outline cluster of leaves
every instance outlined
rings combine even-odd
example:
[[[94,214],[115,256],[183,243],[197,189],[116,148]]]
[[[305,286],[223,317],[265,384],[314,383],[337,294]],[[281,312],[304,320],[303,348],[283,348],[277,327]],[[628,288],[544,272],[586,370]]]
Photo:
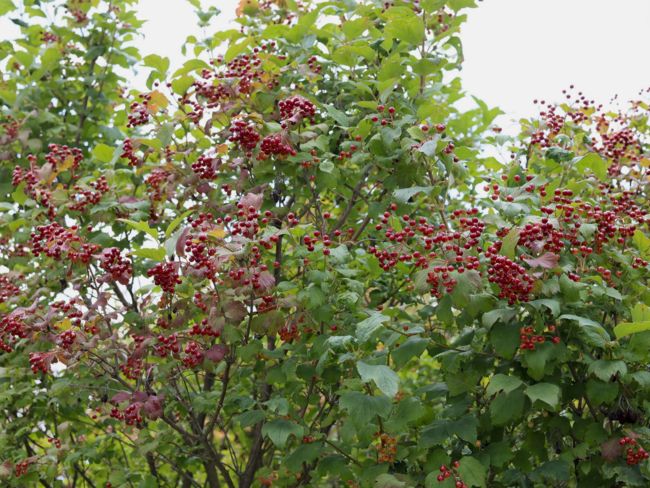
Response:
[[[544,104],[539,118],[523,122],[519,137],[507,137],[491,124],[499,112],[478,101],[476,110],[459,111],[456,102],[464,96],[455,74],[463,59],[458,31],[473,0],[242,1],[238,28],[188,40],[184,48],[195,56],[172,74],[168,59],[154,54],[141,58],[129,44],[139,24],[126,0],[24,0],[18,11],[14,2],[0,0],[0,11],[21,26],[23,38],[0,45],[4,68],[0,84],[0,357],[1,405],[0,476],[6,486],[310,486],[385,487],[646,486],[650,477],[646,453],[650,372],[647,368],[650,323],[648,198],[648,105],[640,98],[616,114],[571,91],[562,105]],[[138,64],[151,69],[145,94],[126,89],[120,70]],[[219,12],[194,2],[203,26]],[[486,155],[487,146],[510,154],[504,160]]]

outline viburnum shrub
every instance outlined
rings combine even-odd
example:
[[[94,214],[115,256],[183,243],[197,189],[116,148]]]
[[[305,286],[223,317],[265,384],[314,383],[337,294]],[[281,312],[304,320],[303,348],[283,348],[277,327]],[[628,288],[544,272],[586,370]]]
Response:
[[[570,86],[562,104],[539,102],[540,116],[523,122],[518,137],[505,136],[492,122],[500,112],[477,101],[477,108],[461,112],[456,102],[464,96],[457,74],[463,56],[458,33],[472,0],[242,1],[235,29],[209,32],[216,9],[196,7],[203,34],[190,36],[182,49],[192,57],[173,72],[168,59],[154,53],[142,58],[131,42],[141,24],[131,10],[135,0],[0,0],[0,11],[21,27],[21,39],[0,42],[0,424],[0,478],[3,486],[88,487],[491,487],[565,487],[644,486],[650,485],[648,410],[650,406],[650,328],[648,179],[650,164],[647,90],[628,106],[610,110]],[[150,69],[145,92],[129,88],[123,72],[134,66]]]

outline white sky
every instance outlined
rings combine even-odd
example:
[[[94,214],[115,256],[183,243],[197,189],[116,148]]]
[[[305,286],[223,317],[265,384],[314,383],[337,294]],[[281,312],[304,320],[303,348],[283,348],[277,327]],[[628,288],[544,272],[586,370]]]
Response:
[[[650,86],[650,0],[485,0],[479,4],[479,8],[469,11],[469,19],[462,32],[465,54],[465,62],[462,74],[466,91],[483,99],[491,106],[500,106],[506,113],[499,122],[508,126],[508,120],[536,113],[533,98],[561,101],[561,90],[573,83],[589,97],[605,103],[617,92],[624,100],[633,98],[640,89]],[[138,43],[143,55],[154,53],[170,57],[173,67],[183,63],[180,48],[188,34],[202,35],[196,24],[193,9],[186,0],[140,0],[141,17],[148,21],[144,27],[144,38]],[[237,0],[203,0],[203,6],[215,5],[222,11],[215,27],[226,27],[233,18]],[[15,36],[15,26],[4,21],[0,26],[0,39]],[[135,77],[138,84],[143,84],[144,76]]]

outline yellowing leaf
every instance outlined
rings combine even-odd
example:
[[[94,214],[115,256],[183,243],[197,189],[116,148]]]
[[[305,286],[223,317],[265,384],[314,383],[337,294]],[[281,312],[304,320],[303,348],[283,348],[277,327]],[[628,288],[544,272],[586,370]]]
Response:
[[[220,144],[217,148],[217,152],[219,155],[223,155],[227,154],[228,150],[228,146],[225,144]]]
[[[220,227],[218,227],[208,232],[208,236],[209,235],[218,239],[223,239],[226,235],[226,233],[224,229]]]
[[[54,324],[56,328],[62,331],[64,331],[70,329],[71,325],[71,319],[67,318],[63,320]]]
[[[239,17],[243,15],[246,9],[257,9],[258,7],[258,1],[256,0],[240,0],[238,5],[236,9],[236,15]]]
[[[148,109],[150,113],[154,114],[158,112],[159,110],[164,109],[169,105],[169,101],[164,94],[157,90],[155,90],[150,93],[150,99],[148,105]]]

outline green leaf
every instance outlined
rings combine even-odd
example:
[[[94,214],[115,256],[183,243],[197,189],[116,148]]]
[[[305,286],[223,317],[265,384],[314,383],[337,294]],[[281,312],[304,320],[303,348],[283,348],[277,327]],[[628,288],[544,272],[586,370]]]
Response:
[[[576,170],[583,173],[589,170],[601,180],[604,181],[607,179],[607,175],[608,163],[604,160],[596,152],[591,152],[586,155],[576,163]]]
[[[650,307],[643,303],[637,303],[631,311],[632,318],[633,322],[641,322],[650,321]]]
[[[493,326],[495,323],[500,322],[503,324],[508,324],[511,319],[516,316],[516,311],[513,309],[504,308],[500,309],[495,309],[485,313],[482,317],[482,323],[484,326],[489,328]]]
[[[428,344],[428,341],[420,337],[412,336],[399,346],[391,350],[391,356],[395,364],[398,369],[404,366],[411,358],[420,356],[425,351]]]
[[[176,229],[183,221],[185,219],[195,211],[193,210],[187,210],[187,211],[178,216],[171,222],[165,231],[165,238],[169,238],[173,233]]]
[[[284,448],[290,436],[300,437],[303,433],[303,427],[290,421],[283,419],[278,419],[265,423],[262,428],[262,434],[269,437],[275,446],[279,448]]]
[[[503,239],[500,254],[509,258],[510,259],[514,259],[515,255],[516,247],[519,241],[520,231],[517,227],[513,227]]]
[[[570,480],[571,466],[566,460],[553,460],[545,463],[534,471],[531,475],[531,478],[538,483],[545,479],[548,480],[552,480],[560,482],[564,482]],[[544,483],[543,486],[551,486],[556,485],[555,483]]]
[[[552,313],[553,317],[559,316],[561,312],[561,306],[559,301],[554,299],[539,299],[528,302],[529,304],[537,309],[541,306],[546,307]]]
[[[335,170],[335,166],[332,161],[328,160],[323,160],[319,165],[319,169],[324,172],[327,173],[331,173]]]
[[[475,458],[471,457],[463,457],[460,461],[460,466],[458,469],[459,474],[464,483],[470,487],[475,487],[484,488],[486,485],[486,478],[487,470],[485,466]]]
[[[493,346],[497,355],[501,356],[507,359],[511,359],[516,352],[520,343],[520,336],[519,327],[515,324],[497,324],[490,330],[490,342]]]
[[[92,154],[94,158],[101,162],[106,163],[110,163],[112,160],[114,155],[115,149],[105,144],[101,143],[93,148]]]
[[[0,0],[0,16],[4,15],[16,9],[16,7],[12,1],[10,0]]]
[[[505,425],[518,419],[523,415],[525,400],[524,392],[520,390],[516,390],[509,393],[502,393],[496,396],[490,403],[490,417],[494,425],[499,426]]]
[[[407,203],[412,197],[419,193],[429,194],[434,187],[429,186],[427,187],[414,187],[394,190],[393,194],[394,198],[399,202],[403,203]]]
[[[455,435],[466,442],[475,443],[477,439],[478,419],[474,416],[468,415],[447,424],[447,430],[448,436]]]
[[[562,274],[559,279],[560,288],[563,298],[565,302],[575,302],[580,300],[580,291],[584,286],[582,283],[576,282],[570,279],[566,274]]]
[[[61,57],[61,53],[58,48],[52,47],[45,50],[41,58],[41,64],[43,68],[48,71],[52,70],[59,65],[59,61]]]
[[[406,7],[391,7],[385,13],[387,20],[385,28],[385,33],[393,38],[406,42],[412,45],[418,45],[424,40],[425,34],[425,28],[422,19],[414,12],[412,8]]]
[[[170,62],[169,58],[158,56],[160,55],[152,54],[151,55],[145,56],[143,60],[145,66],[151,67],[158,71],[162,74],[165,74],[169,68]]]
[[[475,0],[447,0],[447,3],[451,9],[457,12],[458,11],[464,8],[472,8],[476,7],[476,3]]]
[[[350,121],[348,117],[341,111],[330,105],[325,105],[324,107],[328,114],[340,125],[344,127],[350,127]]]
[[[351,392],[346,392],[341,395],[340,404],[342,409],[348,411],[354,422],[358,425],[362,425],[367,424],[368,420],[376,416],[384,418],[388,417],[392,408],[391,400],[385,396],[372,396],[364,394],[360,392],[353,391]]]
[[[172,81],[172,89],[175,94],[180,95],[184,95],[190,87],[191,87],[195,80],[190,76],[180,76]]]
[[[395,476],[385,473],[378,476],[375,480],[374,488],[408,488],[408,485],[404,482],[399,481]]]
[[[558,386],[550,383],[537,383],[526,388],[525,393],[533,403],[538,400],[544,403],[553,409],[557,407],[559,403],[561,390]]]
[[[500,374],[495,374],[492,378],[487,388],[487,394],[492,395],[500,391],[505,391],[503,392],[508,393],[520,387],[524,383],[521,379],[517,377]]]
[[[154,476],[150,474],[146,474],[140,482],[138,486],[138,488],[155,488],[158,486],[158,482]]]
[[[298,472],[302,469],[303,463],[308,463],[318,458],[323,451],[324,447],[321,442],[313,442],[311,443],[301,444],[290,454],[284,459],[283,466],[293,472]]]
[[[242,428],[245,428],[256,424],[265,419],[265,415],[263,410],[249,410],[251,411],[244,412],[234,417],[234,420],[239,423]]]
[[[619,339],[634,334],[650,330],[650,321],[644,321],[640,322],[624,322],[619,324],[614,328],[614,332],[618,340]]]
[[[650,259],[650,239],[645,233],[638,229],[634,232],[632,240],[636,247],[638,248],[641,255],[644,259]]]
[[[607,341],[611,340],[610,336],[602,326],[596,322],[590,319],[570,314],[564,314],[559,317],[559,319],[575,321],[581,326],[581,331],[585,337],[590,343],[599,347],[603,347]]]
[[[383,323],[388,321],[390,319],[379,312],[373,311],[368,318],[357,324],[356,331],[356,338],[362,343],[367,342],[373,335],[377,331],[381,328]]]
[[[24,189],[26,185],[26,184],[23,180],[18,186],[15,191],[11,194],[13,201],[17,203],[18,205],[22,205],[28,200],[28,196],[25,194]]]
[[[252,38],[246,37],[241,40],[237,43],[231,43],[229,47],[224,56],[224,61],[229,62],[242,53],[247,50],[247,49],[252,42]]]
[[[478,291],[482,284],[482,280],[480,274],[475,270],[470,270],[463,273],[453,272],[452,277],[456,280],[456,284],[451,295],[454,306],[458,308],[462,308],[468,306],[470,302],[470,295]]]
[[[125,223],[132,228],[141,232],[143,232],[149,235],[158,243],[158,234],[157,230],[151,228],[147,222],[141,221],[138,222],[127,219],[116,219]]]
[[[140,257],[153,260],[159,262],[165,260],[166,252],[165,248],[141,248],[133,251],[131,254]]]
[[[439,135],[435,135],[433,138],[428,140],[421,145],[417,150],[417,151],[426,155],[426,156],[433,157],[437,152],[437,148],[440,137]]]
[[[621,360],[605,360],[601,359],[595,361],[590,364],[588,369],[589,373],[594,375],[603,381],[611,381],[611,378],[616,375],[623,376],[627,374],[627,366],[625,362]]]
[[[358,360],[356,366],[361,378],[365,383],[374,382],[379,389],[381,391],[390,398],[392,398],[397,394],[399,387],[399,378],[397,374],[387,366],[383,365],[370,365]]]
[[[590,378],[587,382],[586,390],[587,396],[591,402],[592,402],[597,406],[609,403],[615,400],[618,396],[619,388],[617,383],[613,383],[600,381]]]

